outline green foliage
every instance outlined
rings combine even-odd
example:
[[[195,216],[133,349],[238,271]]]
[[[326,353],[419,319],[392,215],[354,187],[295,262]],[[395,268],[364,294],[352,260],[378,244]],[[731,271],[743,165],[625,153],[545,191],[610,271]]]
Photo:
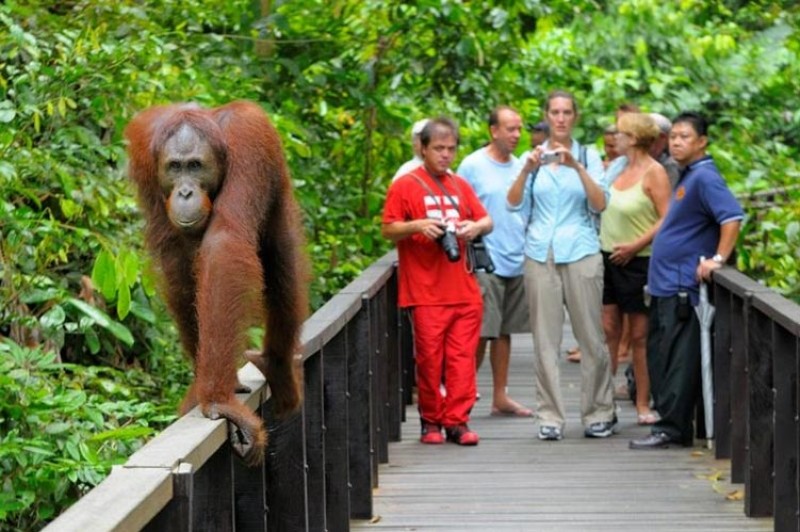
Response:
[[[391,174],[411,155],[407,131],[415,119],[447,113],[461,122],[461,158],[487,141],[486,117],[496,104],[514,104],[527,121],[538,121],[546,94],[557,87],[574,91],[580,104],[579,138],[596,143],[618,104],[627,100],[669,116],[687,108],[703,109],[714,118],[711,150],[727,180],[746,206],[747,216],[738,247],[740,268],[791,297],[800,298],[800,199],[798,153],[800,142],[800,7],[790,1],[522,0],[517,2],[440,0],[397,2],[341,0],[201,1],[9,0],[0,4],[0,335],[10,338],[0,349],[0,435],[0,458],[4,484],[0,504],[0,523],[27,529],[41,523],[91,484],[135,446],[171,412],[190,374],[178,351],[176,335],[155,288],[154,272],[142,247],[142,225],[125,172],[123,128],[134,113],[153,104],[188,100],[211,106],[242,98],[262,102],[280,133],[301,205],[313,265],[312,304],[315,309],[390,247],[380,235],[381,208]],[[254,344],[262,333],[252,330]]]
[[[21,530],[33,530],[106,476],[112,465],[122,462],[126,456],[141,446],[143,441],[175,418],[174,409],[156,406],[157,402],[141,402],[141,396],[159,397],[161,392],[155,379],[140,371],[121,372],[110,368],[57,363],[55,355],[36,349],[26,349],[7,341],[0,344],[0,444],[0,527]]]

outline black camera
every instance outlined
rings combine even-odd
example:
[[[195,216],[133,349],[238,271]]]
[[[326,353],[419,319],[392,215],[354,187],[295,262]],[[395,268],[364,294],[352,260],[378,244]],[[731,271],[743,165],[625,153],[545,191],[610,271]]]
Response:
[[[444,233],[440,238],[441,245],[449,261],[456,262],[460,259],[460,253],[455,224],[452,220],[445,223]]]

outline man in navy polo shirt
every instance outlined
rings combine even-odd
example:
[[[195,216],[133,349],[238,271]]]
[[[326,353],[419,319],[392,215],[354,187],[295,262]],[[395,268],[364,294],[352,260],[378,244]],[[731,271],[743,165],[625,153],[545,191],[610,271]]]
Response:
[[[723,265],[732,253],[739,233],[743,211],[724,181],[711,157],[707,155],[707,120],[697,113],[685,112],[673,120],[669,138],[670,153],[683,170],[672,197],[667,215],[653,241],[648,280],[648,289],[651,296],[647,358],[654,402],[662,419],[652,426],[650,435],[630,441],[630,449],[650,449],[667,447],[671,443],[689,446],[694,442],[693,413],[700,387],[700,325],[693,307],[698,303],[700,280],[710,280],[712,271]]]

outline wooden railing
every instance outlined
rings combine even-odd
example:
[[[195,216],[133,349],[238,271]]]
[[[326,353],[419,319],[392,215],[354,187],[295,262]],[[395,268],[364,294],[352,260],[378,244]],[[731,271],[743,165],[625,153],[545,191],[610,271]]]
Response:
[[[754,517],[773,516],[775,531],[800,531],[799,460],[800,397],[798,393],[798,364],[800,360],[800,306],[732,269],[723,269],[714,273],[714,303],[716,307],[714,358],[716,457],[731,459],[731,481],[744,484],[746,515]]]
[[[196,409],[169,426],[52,523],[44,530],[85,532],[150,530],[155,531],[297,531],[347,531],[350,519],[372,517],[372,489],[378,486],[378,464],[388,462],[388,442],[399,440],[406,405],[411,399],[409,360],[410,333],[397,312],[396,254],[390,251],[306,320],[302,337],[305,392],[301,413],[284,420],[276,420],[271,412],[269,392],[259,371],[249,364],[240,370],[239,379],[254,391],[238,397],[263,415],[270,437],[265,464],[256,468],[246,468],[230,449],[227,422],[206,420]]]
[[[378,486],[378,464],[388,462],[388,442],[399,441],[406,403],[411,404],[411,332],[397,310],[396,254],[392,252],[380,259],[306,321],[303,336],[305,399],[301,413],[287,420],[275,420],[271,413],[269,393],[259,372],[249,364],[240,371],[240,379],[253,388],[253,392],[239,397],[263,414],[271,438],[264,466],[248,469],[231,453],[225,421],[210,421],[194,411],[172,424],[44,530],[51,531],[187,531],[192,530],[347,531],[350,519],[372,517],[372,489]],[[715,430],[717,458],[730,458],[732,483],[744,483],[747,516],[774,516],[775,531],[800,531],[800,396],[797,391],[800,359],[800,307],[733,269],[715,271],[713,297],[717,309],[714,330]]]

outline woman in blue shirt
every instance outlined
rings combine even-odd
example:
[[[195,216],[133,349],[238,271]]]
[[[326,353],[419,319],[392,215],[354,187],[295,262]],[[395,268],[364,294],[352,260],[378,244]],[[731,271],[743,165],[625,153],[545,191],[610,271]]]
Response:
[[[581,146],[571,135],[578,117],[577,106],[573,95],[565,91],[555,91],[548,96],[544,112],[551,131],[549,139],[528,154],[520,173],[508,192],[508,209],[521,212],[527,217],[524,275],[535,348],[539,435],[541,440],[560,440],[563,436],[565,415],[559,380],[558,356],[561,346],[565,304],[582,354],[581,365],[582,378],[581,415],[586,437],[607,437],[612,434],[615,421],[610,361],[601,322],[603,270],[599,241],[593,217],[605,208],[609,191],[602,179],[603,169],[599,154],[594,149]]]

